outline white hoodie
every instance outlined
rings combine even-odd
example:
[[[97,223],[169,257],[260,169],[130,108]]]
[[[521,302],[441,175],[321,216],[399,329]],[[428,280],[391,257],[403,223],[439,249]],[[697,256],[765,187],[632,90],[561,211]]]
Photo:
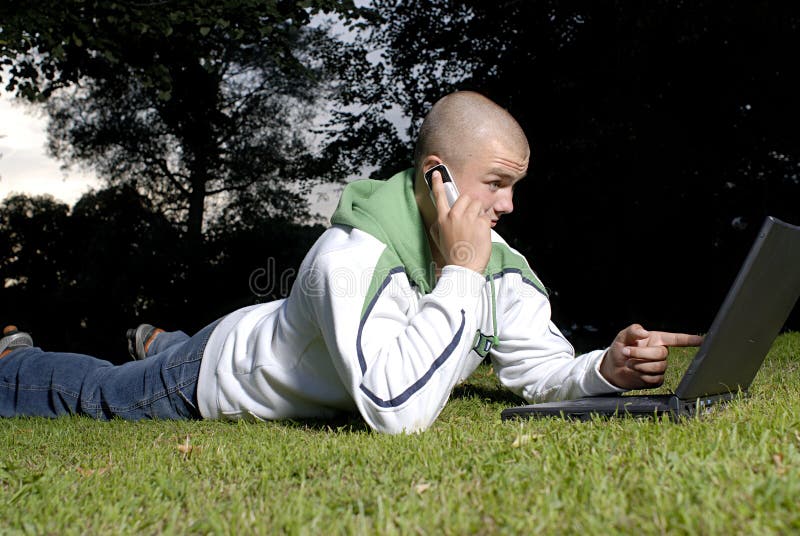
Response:
[[[430,426],[442,410],[454,386],[468,377],[488,354],[502,384],[531,403],[621,391],[600,376],[599,365],[605,350],[598,350],[576,357],[573,348],[550,320],[551,313],[546,291],[523,257],[492,231],[492,256],[484,276],[459,266],[446,266],[436,280],[425,233],[413,193],[412,170],[404,171],[387,181],[357,180],[346,187],[331,224],[304,258],[288,299],[243,308],[225,317],[214,330],[205,349],[197,388],[202,417],[271,419],[325,417],[344,411],[358,411],[374,430],[390,433],[420,431]]]

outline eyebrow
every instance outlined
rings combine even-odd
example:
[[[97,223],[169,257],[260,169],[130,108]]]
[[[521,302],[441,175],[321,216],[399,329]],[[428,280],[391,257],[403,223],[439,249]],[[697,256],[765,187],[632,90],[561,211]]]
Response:
[[[489,174],[498,176],[502,180],[510,181],[514,183],[518,182],[528,175],[526,174],[516,178],[512,178],[512,174],[504,168],[500,167],[493,167],[488,170]]]

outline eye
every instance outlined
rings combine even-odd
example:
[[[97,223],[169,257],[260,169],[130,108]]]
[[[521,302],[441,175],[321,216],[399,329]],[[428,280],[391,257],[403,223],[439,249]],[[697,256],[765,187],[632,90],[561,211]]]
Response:
[[[490,183],[489,182],[489,186],[490,190],[494,191],[498,191],[496,190],[500,189],[501,185],[500,181],[494,181]]]

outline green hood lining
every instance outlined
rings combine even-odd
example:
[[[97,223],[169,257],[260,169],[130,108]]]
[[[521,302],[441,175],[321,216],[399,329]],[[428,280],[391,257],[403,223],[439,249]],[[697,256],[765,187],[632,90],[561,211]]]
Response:
[[[336,210],[331,218],[331,223],[350,226],[370,234],[386,245],[390,257],[396,257],[396,264],[392,264],[392,260],[382,258],[381,265],[391,264],[390,268],[403,266],[409,279],[426,294],[432,290],[435,280],[435,275],[432,269],[432,258],[428,244],[426,232],[416,201],[413,188],[413,169],[407,169],[384,181],[368,179],[353,181],[345,187]]]
[[[350,183],[345,187],[336,210],[330,219],[332,224],[350,226],[372,235],[386,246],[375,268],[362,311],[362,317],[373,298],[389,275],[402,267],[410,281],[420,289],[423,294],[431,292],[435,283],[435,275],[425,227],[414,196],[413,181],[413,169],[409,168],[384,181],[369,179],[358,180]],[[494,279],[508,272],[519,272],[523,279],[547,296],[545,287],[530,268],[526,260],[503,243],[493,242],[490,260],[484,273],[492,288],[492,312],[496,344],[497,324]]]

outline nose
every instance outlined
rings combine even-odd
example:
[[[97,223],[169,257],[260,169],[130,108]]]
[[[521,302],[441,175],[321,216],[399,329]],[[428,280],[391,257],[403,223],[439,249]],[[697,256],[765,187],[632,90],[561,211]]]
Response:
[[[509,214],[513,211],[513,191],[509,188],[504,190],[497,200],[494,206],[494,210],[496,214],[500,215]]]

